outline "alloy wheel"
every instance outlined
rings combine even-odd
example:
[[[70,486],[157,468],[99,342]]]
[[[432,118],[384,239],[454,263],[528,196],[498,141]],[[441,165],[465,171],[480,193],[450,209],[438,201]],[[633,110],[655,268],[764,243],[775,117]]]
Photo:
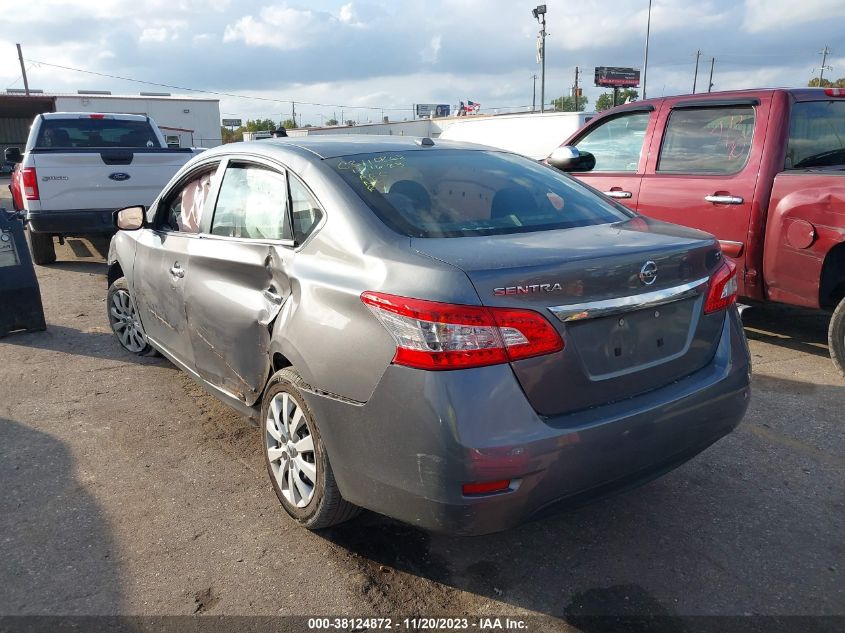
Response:
[[[317,469],[313,439],[302,405],[288,392],[281,392],[272,397],[265,422],[265,448],[272,472],[286,501],[295,507],[304,508],[312,500],[317,479]]]
[[[134,353],[142,352],[149,344],[142,328],[133,302],[128,292],[124,289],[119,289],[112,294],[109,312],[111,327],[125,349]]]

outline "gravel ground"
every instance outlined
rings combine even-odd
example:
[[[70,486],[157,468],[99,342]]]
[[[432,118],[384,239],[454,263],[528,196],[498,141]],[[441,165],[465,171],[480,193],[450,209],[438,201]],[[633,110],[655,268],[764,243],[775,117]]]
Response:
[[[500,534],[470,539],[432,535],[369,513],[340,528],[314,535],[291,524],[274,496],[261,458],[259,433],[162,358],[138,358],[123,351],[111,337],[105,314],[105,241],[71,240],[59,249],[59,263],[38,269],[48,326],[47,333],[9,335],[0,346],[0,615],[44,614],[383,615],[540,615],[564,618],[586,632],[589,614],[651,615],[845,614],[845,382],[827,358],[825,321],[816,314],[779,307],[754,308],[744,315],[754,359],[753,397],[749,413],[739,429],[684,466],[645,487]]]

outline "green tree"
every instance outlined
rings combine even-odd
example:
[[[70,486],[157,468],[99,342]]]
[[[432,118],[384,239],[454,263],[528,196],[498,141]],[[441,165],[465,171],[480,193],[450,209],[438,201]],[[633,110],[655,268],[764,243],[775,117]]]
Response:
[[[241,141],[243,140],[243,133],[244,129],[242,126],[233,130],[233,129],[227,127],[221,126],[221,138],[224,143],[229,143]]]
[[[571,112],[576,111],[575,104],[575,98],[571,96],[562,96],[553,100],[553,106],[555,111]],[[577,111],[583,111],[587,108],[588,101],[587,97],[582,96],[578,98],[578,106]]]
[[[337,126],[339,121],[335,118],[329,118],[325,123],[326,126]]]
[[[613,92],[601,94],[596,101],[596,111],[599,112],[609,109],[613,106]],[[639,95],[638,91],[627,88],[618,91],[617,98],[617,105],[630,101],[634,101],[638,99]]]
[[[267,131],[274,131],[277,127],[274,121],[269,118],[265,119],[247,120],[245,130],[250,132]]]
[[[843,77],[831,82],[830,80],[826,79],[822,79],[820,85],[819,79],[815,78],[811,79],[808,83],[808,87],[824,87],[822,88],[830,87],[845,88],[845,77]]]
[[[285,129],[289,129],[296,128],[297,126],[296,122],[292,119],[285,119],[287,120],[283,121],[282,125]]]

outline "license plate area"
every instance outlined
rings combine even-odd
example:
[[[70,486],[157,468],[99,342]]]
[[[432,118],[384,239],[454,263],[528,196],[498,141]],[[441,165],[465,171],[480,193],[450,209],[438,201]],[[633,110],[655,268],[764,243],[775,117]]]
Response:
[[[687,352],[697,325],[700,298],[690,298],[650,308],[631,311],[611,316],[567,324],[567,330],[591,378],[602,379],[644,369],[679,357]]]

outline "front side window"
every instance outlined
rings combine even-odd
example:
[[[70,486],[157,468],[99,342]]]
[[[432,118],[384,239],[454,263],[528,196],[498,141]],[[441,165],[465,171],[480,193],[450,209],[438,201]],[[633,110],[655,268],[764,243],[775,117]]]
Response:
[[[176,191],[173,195],[166,199],[163,216],[159,228],[168,231],[187,233],[198,233],[200,224],[211,187],[212,178],[215,172],[213,167],[193,177]]]
[[[287,188],[285,175],[263,166],[247,164],[230,163],[226,170],[221,184],[212,222],[211,234],[229,237],[269,240],[291,239],[291,234],[287,210]]]
[[[576,146],[579,150],[589,152],[595,156],[596,164],[591,172],[626,172],[635,173],[638,167],[651,112],[636,112],[630,114],[619,116],[600,124],[577,142]]]
[[[412,237],[451,237],[513,233],[558,229],[623,221],[631,216],[628,212],[592,192],[562,173],[524,157],[496,151],[427,149],[418,151],[386,152],[335,158],[325,160],[385,224],[400,233]]]
[[[837,166],[845,164],[845,101],[829,101],[796,102],[792,107],[788,147],[785,165],[785,169],[799,169],[812,167]]]
[[[755,121],[755,112],[753,106],[740,106],[699,108],[679,108],[672,111],[664,135],[657,170],[661,172],[691,174],[735,174],[742,170],[746,163],[750,152]]]
[[[86,116],[74,119],[60,119],[48,118],[43,120],[35,145],[36,149],[59,148],[109,148],[113,147],[128,148],[161,148],[161,144],[148,121],[142,120],[126,120],[110,118],[107,114],[101,117],[93,118]]]

